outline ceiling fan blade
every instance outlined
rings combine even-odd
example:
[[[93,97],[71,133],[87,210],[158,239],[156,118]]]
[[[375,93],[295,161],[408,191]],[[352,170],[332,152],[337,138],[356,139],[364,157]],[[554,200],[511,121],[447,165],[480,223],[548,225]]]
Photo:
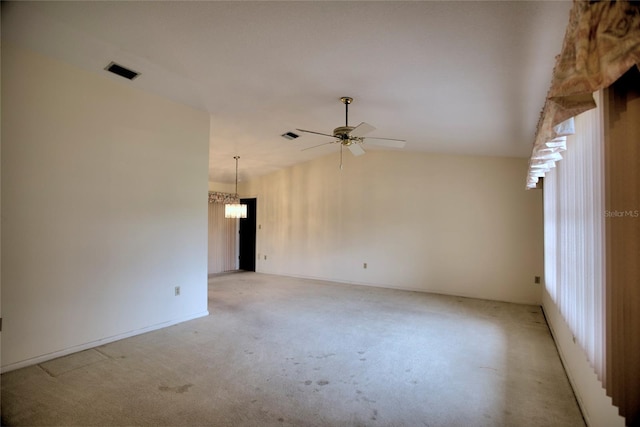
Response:
[[[389,138],[371,137],[366,137],[366,139],[384,140],[391,141],[396,141],[405,142],[407,141],[403,139]]]
[[[365,135],[371,132],[376,129],[376,128],[364,122],[363,122],[349,132],[349,136],[356,137],[360,137]]]
[[[381,146],[393,148],[404,148],[406,141],[402,140],[386,138],[365,138],[365,142],[368,144]]]
[[[319,135],[328,136],[333,138],[334,136],[335,135],[331,135],[323,133],[312,131],[301,129],[296,128],[296,130],[307,133],[317,134]]]
[[[326,145],[335,143],[337,141],[331,141],[333,142],[329,142],[317,145],[310,147],[305,148],[300,151],[303,151],[309,150],[311,149]]]
[[[365,154],[365,152],[363,148],[358,144],[357,143],[353,143],[350,145],[348,145],[348,148],[354,156],[359,156]]]

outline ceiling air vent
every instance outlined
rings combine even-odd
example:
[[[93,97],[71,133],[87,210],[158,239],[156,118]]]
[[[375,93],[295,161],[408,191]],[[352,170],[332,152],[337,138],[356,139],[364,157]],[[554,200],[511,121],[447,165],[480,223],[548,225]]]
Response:
[[[286,139],[291,140],[298,138],[299,136],[298,134],[291,132],[287,132],[281,135],[281,136]]]
[[[113,73],[125,78],[132,80],[139,76],[141,74],[134,71],[126,68],[112,61],[105,69],[106,70]]]

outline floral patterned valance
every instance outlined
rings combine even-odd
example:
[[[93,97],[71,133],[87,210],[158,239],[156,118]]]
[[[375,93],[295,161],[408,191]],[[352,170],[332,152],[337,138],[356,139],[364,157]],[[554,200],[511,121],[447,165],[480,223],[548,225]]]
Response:
[[[226,204],[235,203],[239,203],[239,197],[237,194],[233,194],[220,192],[209,192],[208,199],[209,203],[217,203]]]
[[[640,66],[640,2],[620,1],[604,1],[594,2],[582,0],[574,0],[561,54],[557,57],[552,79],[552,83],[539,121],[534,143],[527,184],[528,189],[535,187],[539,177],[554,166],[564,148],[558,139],[562,137],[558,129],[571,127],[571,123],[564,123],[581,113],[596,107],[592,94],[601,89],[608,87],[633,66]]]

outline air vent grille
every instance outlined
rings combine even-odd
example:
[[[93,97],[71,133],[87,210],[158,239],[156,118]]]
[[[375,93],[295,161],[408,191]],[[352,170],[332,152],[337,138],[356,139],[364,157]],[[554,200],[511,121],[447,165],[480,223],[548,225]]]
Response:
[[[287,132],[281,135],[281,136],[286,139],[291,140],[295,139],[299,137],[299,135],[293,132]]]
[[[138,77],[140,73],[129,69],[118,64],[112,61],[105,69],[106,70],[120,76],[128,79],[133,80]]]

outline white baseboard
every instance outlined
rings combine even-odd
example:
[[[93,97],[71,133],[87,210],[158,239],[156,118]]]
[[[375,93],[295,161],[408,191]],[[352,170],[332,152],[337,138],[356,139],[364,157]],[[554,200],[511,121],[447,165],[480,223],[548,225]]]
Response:
[[[625,427],[625,419],[619,415],[618,408],[612,404],[611,398],[607,396],[605,391],[588,361],[585,352],[574,341],[572,332],[562,317],[557,307],[547,292],[543,290],[543,310],[561,359],[586,423],[590,427],[598,427],[602,426],[613,427]]]
[[[78,345],[61,350],[6,365],[0,366],[0,373],[3,373],[41,363],[64,356],[116,341],[164,328],[191,320],[209,315],[208,311],[202,312],[160,323],[143,328],[104,338]]]

